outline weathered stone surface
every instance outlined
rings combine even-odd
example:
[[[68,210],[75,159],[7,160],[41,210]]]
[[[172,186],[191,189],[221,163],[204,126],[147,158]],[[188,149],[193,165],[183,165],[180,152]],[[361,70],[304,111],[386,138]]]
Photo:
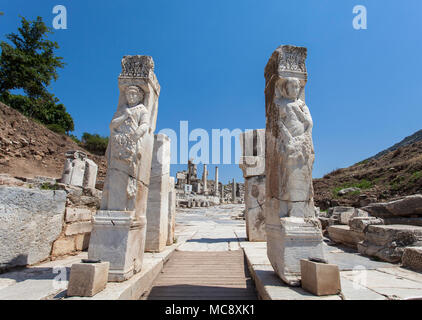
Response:
[[[61,232],[64,219],[65,206],[66,200],[66,193],[62,191],[42,190],[17,187],[12,187],[0,186],[0,267],[8,267],[29,265],[39,262],[48,258],[51,252],[52,244],[59,236]]]
[[[59,239],[54,242],[52,252],[52,256],[60,256],[69,254],[75,251],[75,241],[74,237],[68,237],[60,239]]]
[[[355,217],[351,219],[350,218],[349,223],[350,229],[355,231],[364,233],[369,225],[381,225],[385,223],[382,219],[373,217]]]
[[[334,242],[342,244],[351,247],[355,249],[357,248],[357,244],[365,239],[364,233],[353,230],[351,230],[349,226],[343,225],[337,225],[333,226],[329,226],[327,229],[329,238]]]
[[[244,178],[255,176],[265,175],[265,129],[258,129],[254,130],[247,131],[239,135],[240,143],[242,154],[239,163],[239,167],[242,169]]]
[[[75,247],[77,251],[83,251],[87,250],[89,246],[90,234],[91,233],[87,233],[83,234],[79,234],[75,236]]]
[[[315,217],[315,210],[313,201],[312,173],[314,158],[314,151],[312,137],[313,121],[305,101],[304,89],[307,79],[307,73],[305,63],[308,49],[292,46],[280,46],[273,53],[265,69],[266,130],[265,149],[266,194],[265,207],[265,213],[268,257],[275,271],[282,280],[291,285],[300,285],[300,260],[311,258],[324,258],[322,234],[318,221]]]
[[[404,252],[402,258],[402,263],[403,267],[405,267],[409,268],[418,272],[422,272],[422,247],[408,247],[404,249]]]
[[[92,222],[90,221],[85,221],[81,222],[77,222],[69,224],[65,226],[65,235],[68,236],[79,234],[87,233],[91,232],[92,228]]]
[[[340,276],[339,267],[336,265],[321,263],[311,261],[302,259],[300,262],[301,264],[301,282],[302,288],[318,296],[333,295],[339,294],[341,290]]]
[[[166,246],[168,236],[169,194],[170,160],[170,140],[165,134],[157,134],[155,137],[151,172],[150,191],[148,195],[147,216],[147,229],[145,249],[146,251],[155,252],[161,252]]]
[[[122,71],[118,81],[120,93],[119,101],[117,110],[110,125],[110,139],[106,154],[108,165],[102,196],[101,209],[94,218],[94,226],[91,236],[88,255],[93,259],[99,259],[110,262],[109,281],[124,281],[141,270],[145,247],[146,229],[146,213],[150,180],[152,155],[158,107],[158,99],[160,92],[160,87],[154,73],[154,62],[151,56],[123,56],[122,63]]]
[[[264,212],[265,194],[265,176],[254,176],[245,178],[245,216],[247,237],[249,241],[266,241],[265,222]]]
[[[168,246],[173,244],[175,239],[175,228],[176,206],[176,198],[175,181],[174,177],[170,177],[169,180],[169,195],[168,200],[169,198],[168,211],[169,215],[168,216],[168,231],[167,244]]]
[[[89,159],[85,159],[85,169],[83,181],[83,187],[86,188],[91,189],[95,189],[97,175],[98,169],[98,165],[93,161]]]
[[[100,263],[83,263],[73,264],[71,268],[70,276],[69,281],[67,292],[67,296],[91,297],[105,289],[107,282],[110,262],[102,262]]]
[[[68,222],[91,221],[93,213],[90,209],[86,208],[81,208],[67,207],[66,210],[66,214],[65,221]]]
[[[381,260],[393,263],[397,263],[401,260],[405,247],[422,245],[422,227],[405,225],[371,225],[367,227],[365,234],[365,240],[358,244],[358,250],[361,254],[378,257]]]
[[[146,225],[146,219],[132,220],[132,212],[114,211],[106,211],[98,211],[94,218],[94,228],[91,235],[88,252],[89,259],[106,261],[110,262],[109,278],[108,281],[119,282],[126,280],[141,270],[144,253]]]
[[[389,202],[385,203],[374,203],[367,206],[362,209],[370,213],[370,215],[381,218],[402,216],[406,217],[415,216],[422,216],[422,195],[412,195],[399,200]]]
[[[68,151],[66,154],[66,159],[64,169],[61,180],[62,183],[82,187],[84,178],[85,168],[85,163],[87,155],[81,151]]]

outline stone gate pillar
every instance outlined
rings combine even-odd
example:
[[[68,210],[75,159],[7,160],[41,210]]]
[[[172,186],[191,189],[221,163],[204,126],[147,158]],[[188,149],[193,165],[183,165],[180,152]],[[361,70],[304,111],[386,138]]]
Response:
[[[312,173],[314,154],[312,135],[313,122],[308,108],[305,103],[304,89],[307,79],[307,72],[305,64],[308,49],[287,45],[278,47],[272,55],[265,69],[266,131],[266,159],[265,163],[266,177],[266,190],[265,213],[267,240],[267,254],[276,273],[280,276],[282,280],[291,285],[300,285],[300,259],[316,258],[324,259],[322,233],[315,215],[313,200]]]
[[[160,88],[154,72],[154,63],[152,57],[137,55],[135,56],[125,56],[122,60],[122,71],[118,79],[118,83],[120,94],[117,110],[110,124],[110,137],[106,155],[108,166],[102,196],[101,208],[93,218],[93,229],[90,241],[88,255],[89,259],[101,260],[110,262],[109,281],[124,281],[141,270],[145,245],[146,221],[146,210],[150,180],[151,164]]]
[[[151,171],[150,190],[148,197],[147,212],[147,227],[145,251],[154,252],[161,252],[166,247],[168,235],[169,200],[170,161],[170,139],[165,134],[157,134],[155,136]]]
[[[266,241],[264,209],[265,197],[265,129],[258,129],[243,133],[239,136],[242,153],[241,158],[239,162],[239,166],[242,170],[245,181],[245,216],[247,237],[249,241]]]

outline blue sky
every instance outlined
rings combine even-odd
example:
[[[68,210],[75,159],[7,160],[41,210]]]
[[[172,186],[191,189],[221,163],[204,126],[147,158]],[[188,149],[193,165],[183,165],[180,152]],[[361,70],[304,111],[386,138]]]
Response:
[[[211,132],[212,128],[244,129],[265,128],[264,68],[272,52],[281,44],[290,44],[308,47],[308,80],[305,98],[314,119],[313,137],[316,155],[313,177],[320,177],[334,169],[351,165],[376,153],[422,128],[421,90],[422,50],[421,34],[422,26],[422,2],[418,0],[395,1],[333,0],[262,0],[215,0],[93,1],[71,0],[52,1],[2,0],[0,8],[5,14],[0,17],[0,36],[3,41],[5,33],[16,32],[20,15],[32,20],[39,14],[50,27],[54,16],[51,9],[58,4],[67,6],[68,30],[55,30],[53,37],[60,45],[59,53],[68,65],[60,71],[60,79],[51,86],[51,90],[65,105],[75,121],[75,134],[80,137],[83,132],[99,133],[108,136],[108,125],[116,109],[118,97],[117,81],[122,56],[129,54],[144,54],[153,56],[156,64],[156,73],[162,88],[159,103],[157,130],[171,128],[179,132],[179,121],[189,121],[189,129],[202,128]],[[365,5],[368,11],[368,30],[353,29],[353,6]],[[235,165],[220,166],[220,180],[226,182],[233,177],[238,181],[243,180],[240,169]],[[172,165],[172,175],[185,166]],[[209,165],[210,178],[214,178],[214,165]]]

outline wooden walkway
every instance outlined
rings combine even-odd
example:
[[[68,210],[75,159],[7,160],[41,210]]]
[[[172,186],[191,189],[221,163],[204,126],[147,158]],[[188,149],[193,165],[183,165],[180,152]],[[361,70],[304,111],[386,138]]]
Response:
[[[198,251],[194,252],[190,251],[176,251],[165,265],[162,272],[155,281],[149,293],[141,299],[156,300],[254,300],[258,299],[256,294],[254,285],[246,266],[243,250],[237,250],[235,251],[224,251],[214,252]]]

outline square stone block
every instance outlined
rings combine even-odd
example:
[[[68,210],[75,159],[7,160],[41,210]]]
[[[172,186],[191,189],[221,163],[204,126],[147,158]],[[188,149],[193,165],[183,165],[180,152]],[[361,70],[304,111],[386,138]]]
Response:
[[[338,266],[336,265],[315,262],[304,259],[300,260],[301,268],[301,282],[302,288],[318,296],[331,295],[339,294],[341,291],[340,275]]]
[[[91,297],[105,289],[107,284],[109,268],[109,262],[103,262],[99,263],[83,263],[73,264],[71,268],[70,276],[67,293],[67,296]]]

